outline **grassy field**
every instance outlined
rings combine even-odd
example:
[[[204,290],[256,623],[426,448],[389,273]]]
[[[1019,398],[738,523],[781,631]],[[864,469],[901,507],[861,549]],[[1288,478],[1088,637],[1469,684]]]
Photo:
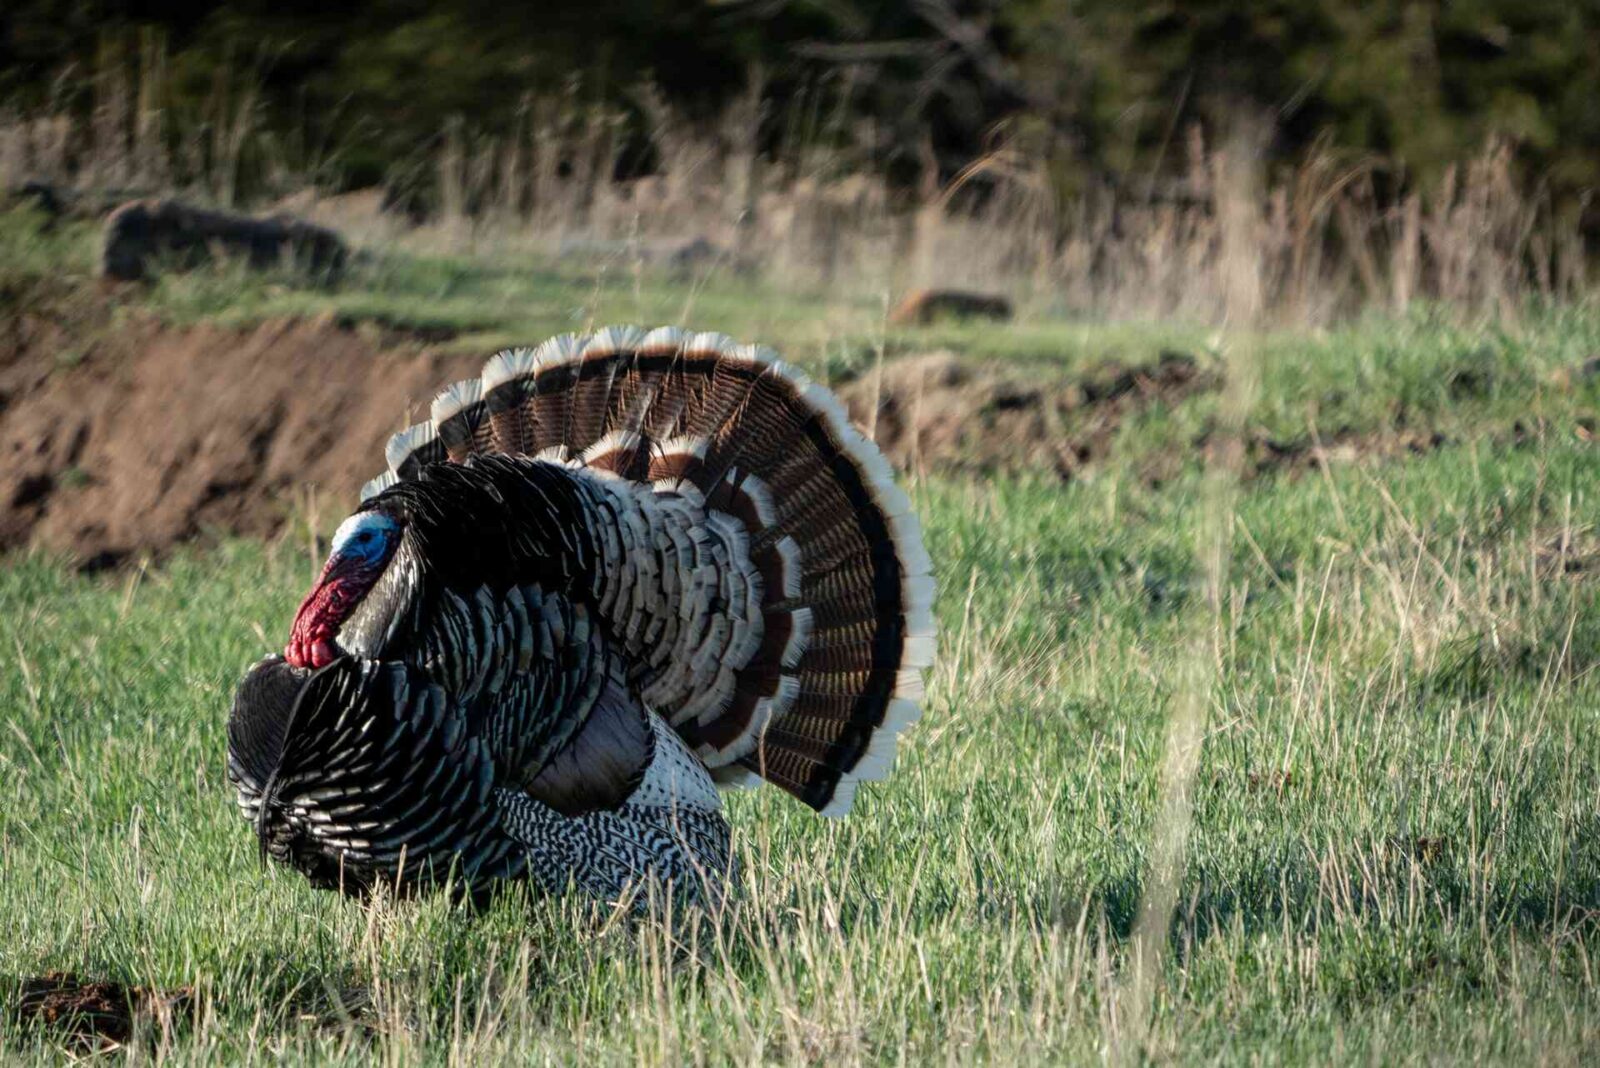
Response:
[[[166,990],[193,987],[195,1012],[166,1030],[150,1023],[128,1049],[185,1063],[233,1061],[608,1063],[1094,1061],[1269,1063],[1585,1062],[1600,1048],[1600,685],[1600,542],[1592,483],[1600,383],[1577,370],[1600,346],[1600,317],[1552,310],[1511,325],[1465,327],[1428,315],[1316,335],[1221,338],[1260,359],[1261,389],[1249,425],[1276,441],[1315,443],[1338,429],[1351,444],[1327,463],[1291,462],[1247,477],[1228,510],[1225,588],[1212,604],[1197,550],[1209,508],[1198,436],[1218,418],[1216,393],[1145,409],[1121,425],[1109,458],[1075,481],[923,477],[913,486],[940,581],[940,652],[926,708],[889,783],[864,790],[850,819],[830,824],[765,791],[729,799],[745,892],[721,923],[632,924],[513,892],[478,913],[439,899],[358,906],[262,866],[222,774],[230,689],[246,663],[276,645],[313,566],[302,535],[189,549],[156,566],[85,578],[43,555],[13,557],[0,573],[0,1004],[13,1003],[20,978],[55,971]],[[745,336],[775,334],[823,372],[890,349],[943,345],[1048,376],[1159,343],[1207,344],[1200,330],[1097,327],[1044,319],[1009,328],[952,328],[884,339],[871,301],[779,300],[758,287],[544,277],[530,312],[525,269],[427,257],[395,260],[365,289],[230,288],[225,274],[162,284],[147,301],[173,319],[327,311],[445,321],[469,344],[584,318],[693,320]],[[1137,974],[1134,935],[1161,804],[1168,721],[1193,678],[1209,679],[1185,867],[1155,975]],[[0,1013],[0,1058],[51,1059],[69,1047]],[[1171,477],[1143,477],[1161,456]]]

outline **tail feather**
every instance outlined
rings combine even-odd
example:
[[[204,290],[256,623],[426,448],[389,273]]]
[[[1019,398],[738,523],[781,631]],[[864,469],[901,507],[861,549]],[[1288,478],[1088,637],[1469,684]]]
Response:
[[[493,432],[482,397],[481,379],[472,379],[453,384],[442,391],[431,404],[430,423],[452,462],[460,462],[471,455],[493,449]]]
[[[363,488],[365,498],[427,463],[489,452],[523,454],[574,463],[701,501],[711,517],[724,514],[763,577],[763,629],[759,648],[691,707],[668,711],[676,728],[720,781],[732,784],[759,775],[828,815],[847,811],[857,781],[882,778],[893,761],[896,734],[917,718],[924,670],[934,650],[932,570],[915,513],[881,453],[855,429],[835,396],[763,348],[737,345],[723,335],[613,327],[586,338],[563,334],[534,349],[507,350],[490,358],[480,379],[451,385],[435,399],[431,420],[395,435],[386,454],[391,471]]]

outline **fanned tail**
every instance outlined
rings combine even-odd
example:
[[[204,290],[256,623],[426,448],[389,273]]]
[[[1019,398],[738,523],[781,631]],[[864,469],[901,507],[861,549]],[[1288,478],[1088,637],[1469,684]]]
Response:
[[[709,701],[661,711],[722,783],[760,776],[830,816],[848,811],[858,782],[887,776],[898,733],[918,717],[923,672],[933,657],[932,579],[916,516],[880,451],[854,428],[834,395],[763,348],[735,344],[723,335],[615,327],[585,338],[564,334],[534,349],[506,350],[489,359],[481,378],[449,386],[434,401],[431,420],[394,436],[386,453],[391,470],[363,488],[363,499],[412,474],[423,464],[489,453],[524,455],[579,465],[701,502],[708,518],[741,538],[763,579],[760,647],[732,670],[732,687]]]

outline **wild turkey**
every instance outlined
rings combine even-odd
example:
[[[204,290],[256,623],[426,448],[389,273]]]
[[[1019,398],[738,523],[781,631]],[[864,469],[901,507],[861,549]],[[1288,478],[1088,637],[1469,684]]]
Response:
[[[323,885],[357,892],[381,881],[412,889],[445,880],[475,891],[511,877],[608,898],[653,881],[703,895],[730,880],[728,834],[716,787],[768,780],[827,816],[847,812],[859,782],[886,776],[899,732],[914,720],[933,647],[930,568],[915,516],[879,451],[853,428],[835,397],[762,349],[671,329],[613,328],[492,356],[479,379],[451,385],[434,400],[431,420],[395,435],[387,447],[388,471],[363,488],[361,506],[338,528],[323,572],[295,615],[286,652],[253,665],[238,689],[229,723],[229,774],[263,851]]]

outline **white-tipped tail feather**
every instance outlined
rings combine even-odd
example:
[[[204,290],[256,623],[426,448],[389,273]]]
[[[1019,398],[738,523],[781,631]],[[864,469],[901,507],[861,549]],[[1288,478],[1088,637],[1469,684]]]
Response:
[[[471,379],[452,384],[442,389],[432,402],[430,413],[432,425],[437,429],[442,424],[482,400],[483,388],[481,379]]]

